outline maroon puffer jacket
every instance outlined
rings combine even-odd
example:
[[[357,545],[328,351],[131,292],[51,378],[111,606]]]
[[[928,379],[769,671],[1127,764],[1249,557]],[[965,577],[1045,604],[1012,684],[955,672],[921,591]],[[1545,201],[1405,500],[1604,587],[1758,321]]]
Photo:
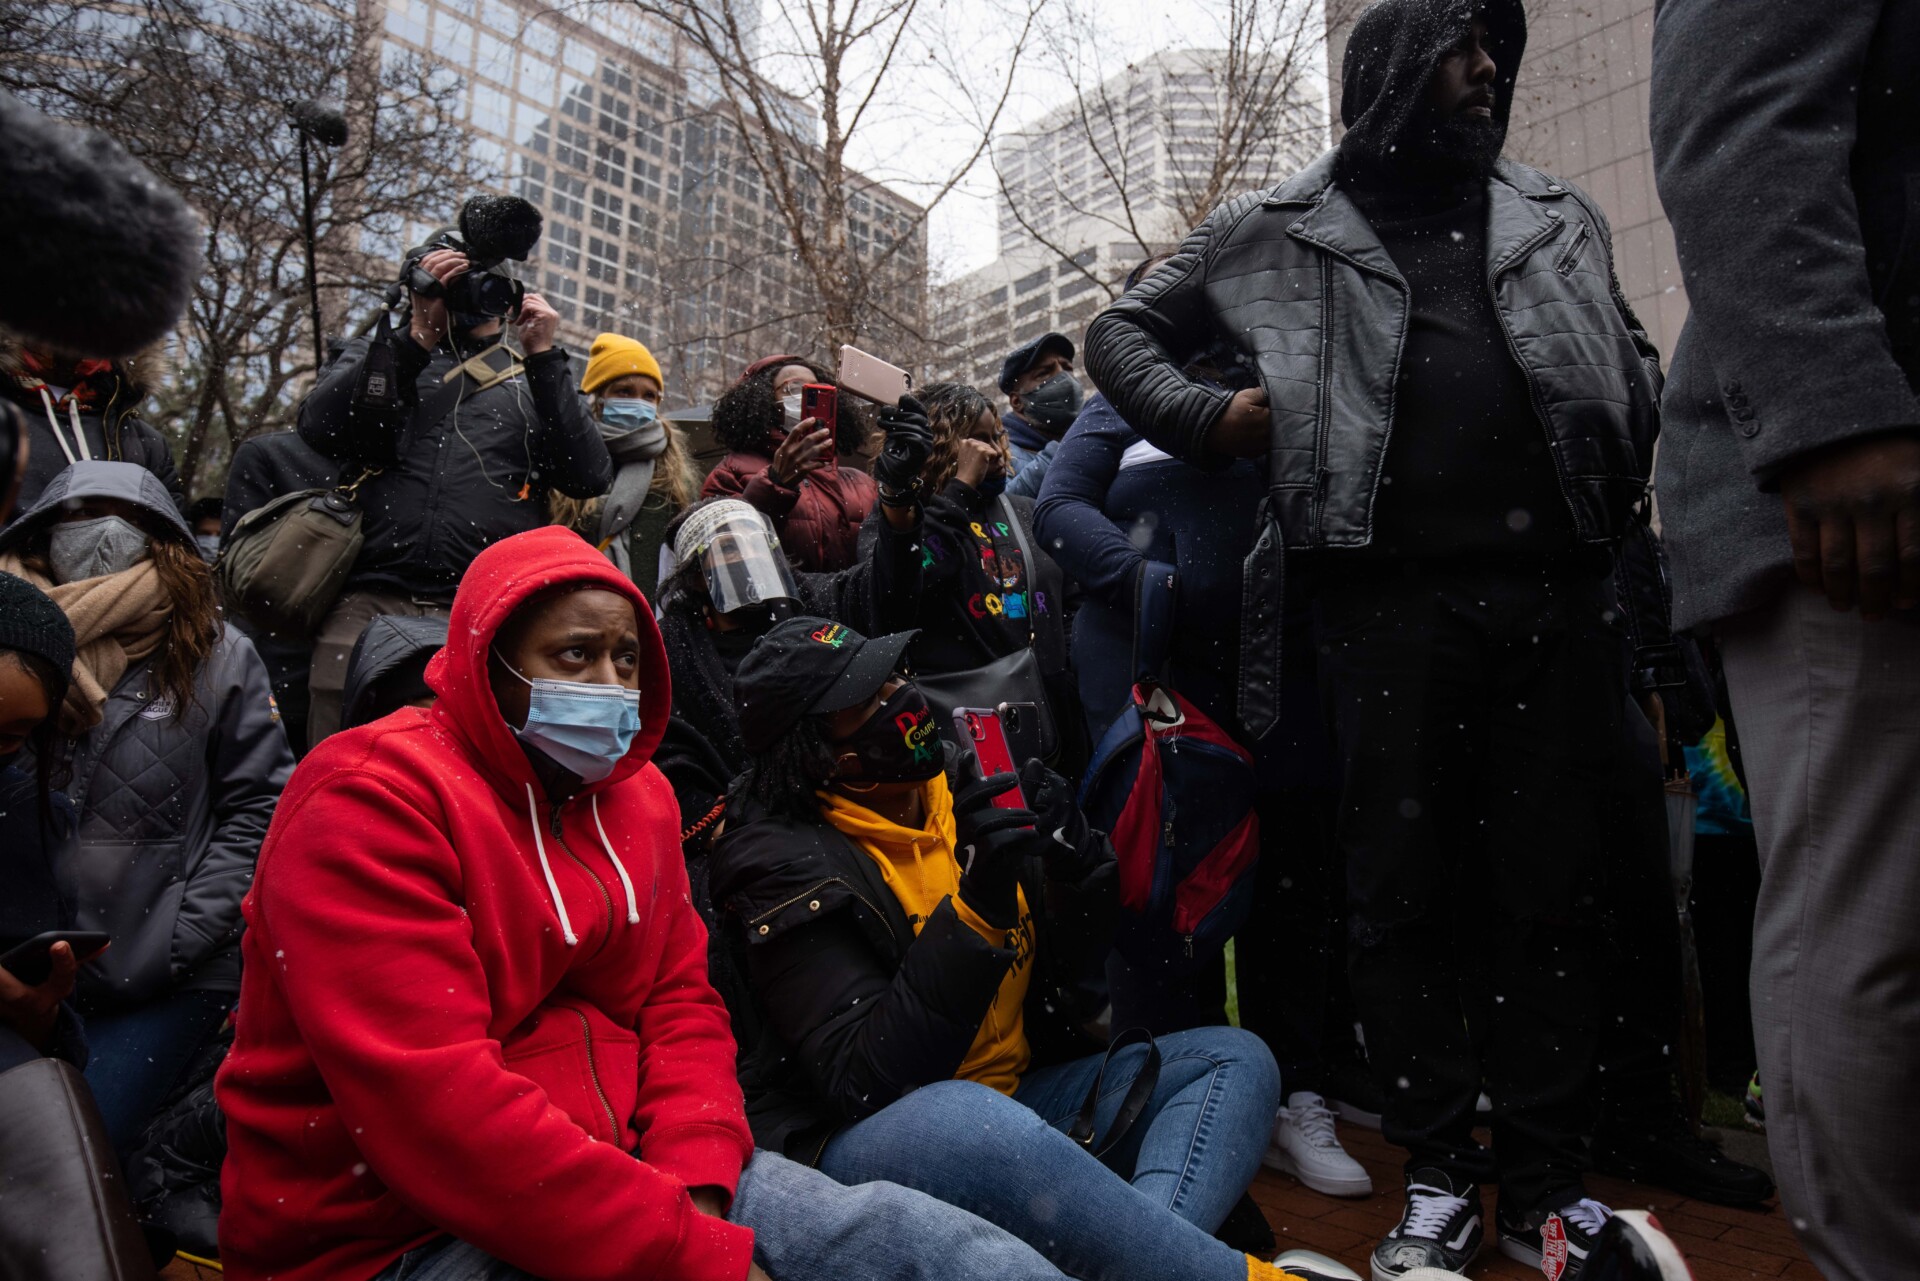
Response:
[[[749,503],[772,519],[786,553],[799,570],[826,574],[847,568],[856,561],[859,528],[877,504],[877,487],[871,476],[840,461],[813,472],[790,488],[777,483],[769,473],[771,455],[765,452],[737,450],[728,454],[705,479],[701,497],[738,497]]]

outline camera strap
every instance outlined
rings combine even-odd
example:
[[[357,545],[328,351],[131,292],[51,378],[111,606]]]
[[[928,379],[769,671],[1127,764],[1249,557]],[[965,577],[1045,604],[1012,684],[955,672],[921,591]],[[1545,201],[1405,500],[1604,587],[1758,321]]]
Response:
[[[516,353],[503,342],[496,342],[457,365],[444,376],[444,381],[450,384],[463,376],[471,380],[476,391],[483,391],[525,373],[525,367]]]

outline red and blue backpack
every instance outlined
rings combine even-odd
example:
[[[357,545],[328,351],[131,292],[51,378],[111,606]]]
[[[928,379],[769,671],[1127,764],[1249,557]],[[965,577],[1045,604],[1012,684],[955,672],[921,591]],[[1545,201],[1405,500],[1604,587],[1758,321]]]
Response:
[[[1117,855],[1121,914],[1116,944],[1131,961],[1182,965],[1220,950],[1246,918],[1252,906],[1254,870],[1259,851],[1256,774],[1252,755],[1206,715],[1172,689],[1145,680],[1133,688],[1131,703],[1103,736],[1085,776],[1079,799],[1088,824],[1107,832]]]

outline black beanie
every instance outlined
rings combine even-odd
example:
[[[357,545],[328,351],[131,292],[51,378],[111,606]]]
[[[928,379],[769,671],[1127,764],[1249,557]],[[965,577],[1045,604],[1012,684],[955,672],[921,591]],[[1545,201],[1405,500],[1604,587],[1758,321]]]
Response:
[[[56,675],[56,687],[47,691],[50,705],[57,711],[65,696],[75,655],[75,637],[72,625],[64,613],[48,596],[26,581],[0,572],[0,649],[35,655],[49,664]]]

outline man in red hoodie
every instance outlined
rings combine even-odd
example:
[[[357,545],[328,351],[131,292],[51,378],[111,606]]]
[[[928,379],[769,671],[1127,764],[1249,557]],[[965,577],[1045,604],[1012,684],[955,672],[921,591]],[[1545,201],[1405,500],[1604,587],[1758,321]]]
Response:
[[[665,657],[649,608],[634,585],[574,533],[549,527],[495,543],[470,565],[453,604],[449,641],[426,672],[439,701],[331,737],[303,762],[284,793],[245,904],[244,973],[235,1044],[217,1079],[230,1145],[223,1175],[222,1258],[229,1277],[309,1281],[404,1277],[411,1281],[711,1279],[873,1276],[1058,1278],[1038,1254],[981,1221],[890,1184],[847,1188],[750,1146],[726,1010],[706,979],[706,932],[688,896],[674,795],[650,761],[671,707]]]

